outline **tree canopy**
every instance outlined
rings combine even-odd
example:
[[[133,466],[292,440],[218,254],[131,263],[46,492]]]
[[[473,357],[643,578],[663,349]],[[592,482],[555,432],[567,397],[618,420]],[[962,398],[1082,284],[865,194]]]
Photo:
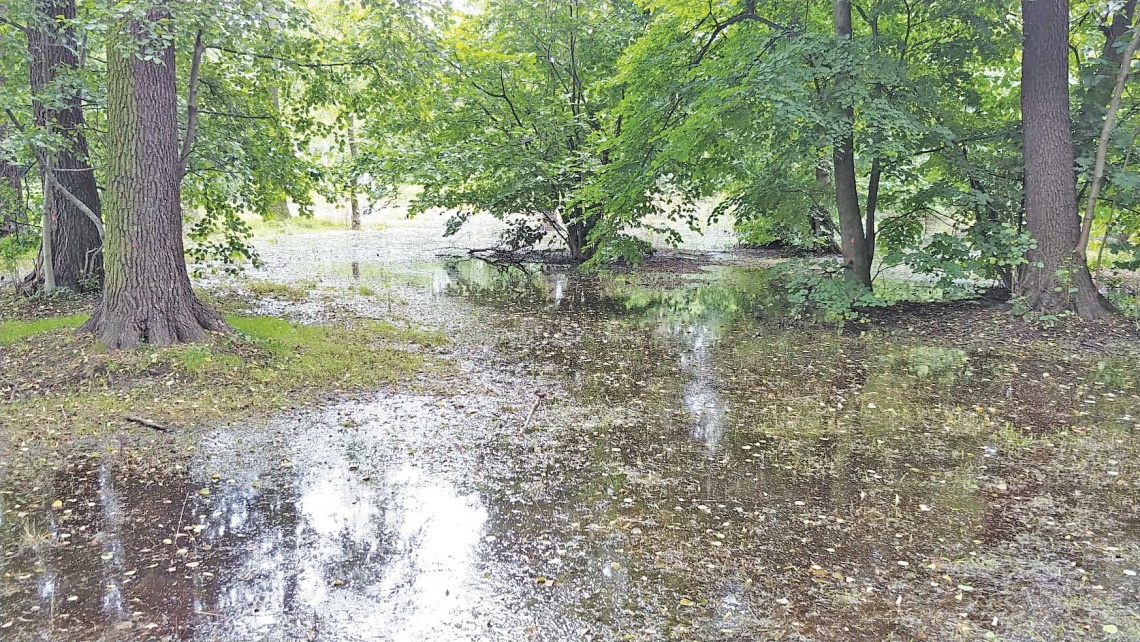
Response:
[[[446,211],[452,233],[477,211],[508,221],[505,249],[564,248],[571,259],[598,266],[614,260],[636,261],[650,251],[644,230],[668,234],[728,217],[744,244],[817,252],[840,251],[856,297],[867,297],[877,272],[897,266],[947,282],[979,279],[1024,296],[1028,276],[1042,270],[1080,275],[1092,256],[1126,267],[1136,263],[1140,180],[1130,166],[1138,123],[1131,69],[1135,0],[1053,0],[1064,23],[1065,64],[1049,73],[1066,84],[1075,189],[1072,201],[1093,217],[1072,210],[1082,246],[1059,249],[1066,267],[1038,267],[1051,239],[1032,220],[1033,195],[1026,193],[1026,109],[1042,99],[1023,92],[1023,34],[1032,44],[1033,16],[1013,0],[804,2],[743,0],[491,0],[453,3],[431,0],[227,0],[216,2],[9,0],[0,12],[0,186],[5,256],[41,244],[38,266],[27,287],[100,288],[101,193],[107,190],[109,105],[107,46],[118,41],[124,16],[143,17],[159,3],[167,7],[158,25],[175,52],[180,185],[188,255],[200,268],[237,269],[255,258],[244,215],[307,215],[315,197],[354,203],[413,187],[412,215]],[[165,64],[147,43],[128,42],[140,60]],[[1094,289],[1056,274],[1040,287]],[[1070,301],[1053,301],[1047,311],[1076,310]],[[1059,23],[1043,26],[1041,33],[1059,34]],[[1049,216],[1071,218],[1067,204]]]

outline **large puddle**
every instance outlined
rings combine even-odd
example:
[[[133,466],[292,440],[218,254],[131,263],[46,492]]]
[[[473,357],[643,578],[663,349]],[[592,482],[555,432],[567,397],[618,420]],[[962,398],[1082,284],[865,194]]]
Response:
[[[0,639],[373,640],[1013,640],[1140,639],[1138,398],[1133,360],[1035,350],[1024,358],[786,323],[764,309],[764,270],[733,259],[697,272],[588,276],[565,269],[499,269],[478,261],[441,259],[437,223],[416,222],[358,235],[332,233],[282,238],[264,246],[264,278],[320,284],[304,302],[263,302],[264,310],[310,321],[341,313],[400,318],[446,328],[455,338],[455,372],[408,388],[347,398],[307,413],[219,427],[197,443],[114,440],[67,452],[29,453],[6,447],[5,459],[35,458],[38,465],[0,466]],[[482,245],[478,231],[459,244]]]

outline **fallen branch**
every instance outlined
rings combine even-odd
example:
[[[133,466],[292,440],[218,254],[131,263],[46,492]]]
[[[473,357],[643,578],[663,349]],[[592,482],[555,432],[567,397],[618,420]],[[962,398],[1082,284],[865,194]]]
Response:
[[[532,406],[530,410],[522,428],[522,431],[525,432],[529,426],[534,415],[544,398],[542,395],[537,395],[535,402]]]
[[[125,419],[128,422],[138,424],[164,433],[168,433],[172,432],[169,428],[150,420],[134,416],[126,416]]]

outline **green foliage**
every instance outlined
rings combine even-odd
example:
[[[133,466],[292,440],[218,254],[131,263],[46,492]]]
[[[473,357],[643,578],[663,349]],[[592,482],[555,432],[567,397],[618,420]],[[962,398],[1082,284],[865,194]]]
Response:
[[[26,232],[0,237],[0,272],[16,276],[21,268],[33,257],[40,243],[40,235]]]
[[[454,234],[474,211],[486,211],[508,222],[506,244],[510,249],[529,246],[554,235],[569,243],[567,228],[577,224],[588,230],[596,223],[596,202],[583,189],[606,161],[610,138],[617,135],[620,125],[608,111],[621,96],[621,88],[610,83],[623,48],[642,27],[642,15],[629,0],[584,0],[573,2],[532,2],[528,0],[492,0],[479,13],[461,14],[443,34],[434,75],[418,96],[418,107],[404,119],[403,136],[392,141],[396,147],[378,148],[372,153],[386,157],[388,174],[424,187],[412,204],[413,215],[441,207],[451,214],[447,232]]]
[[[268,216],[288,201],[307,217],[318,194],[335,205],[362,192],[375,201],[411,184],[419,188],[410,213],[443,210],[452,235],[476,212],[488,212],[506,222],[503,247],[516,250],[560,241],[594,264],[640,261],[651,249],[635,232],[647,229],[676,243],[681,228],[696,230],[727,216],[744,245],[780,244],[803,250],[831,249],[837,241],[832,170],[836,142],[854,137],[861,205],[866,215],[872,166],[882,169],[877,195],[878,259],[934,279],[946,292],[967,280],[1009,283],[1033,242],[1024,234],[1018,55],[1022,32],[1015,0],[855,3],[853,37],[837,41],[831,3],[727,0],[489,0],[480,3],[281,0],[233,0],[222,3],[176,3],[174,19],[152,35],[176,43],[184,132],[197,114],[183,187],[190,255],[199,272],[233,272],[257,262],[249,216]],[[8,0],[0,32],[0,109],[14,121],[0,142],[0,155],[21,167],[34,167],[37,153],[69,144],[65,136],[33,125],[24,26],[47,26],[31,0]],[[1119,66],[1105,56],[1107,26],[1125,9],[1121,2],[1075,2],[1072,27],[1075,136],[1081,180],[1087,182],[1104,93]],[[1140,230],[1140,180],[1131,153],[1140,124],[1135,92],[1128,91],[1108,153],[1108,174],[1095,225],[1106,232],[1105,264],[1131,268],[1140,264],[1133,239]],[[99,56],[85,56],[79,69],[67,71],[38,98],[47,105],[83,95],[91,160],[100,179],[105,157],[105,65]],[[145,2],[81,2],[73,23],[91,52],[105,48],[117,12],[144,10]],[[33,210],[39,196],[35,169],[26,178]],[[194,86],[190,78],[198,34],[203,46]],[[0,255],[9,265],[22,248],[5,247]]]
[[[1026,263],[1026,253],[1036,247],[1036,243],[1026,232],[1019,232],[1007,223],[995,223],[988,221],[979,221],[963,235],[940,232],[932,235],[925,245],[908,251],[897,250],[885,256],[882,261],[888,265],[905,265],[917,274],[935,276],[940,287],[953,287],[972,280],[1005,281],[1011,270]],[[891,237],[890,246],[903,248],[907,245]],[[917,237],[910,242],[918,242]]]
[[[833,260],[794,260],[783,262],[772,269],[770,277],[775,307],[784,307],[791,316],[799,317],[809,313],[821,315],[825,320],[834,321],[856,320],[862,317],[862,309],[887,306],[887,302],[877,296],[868,288],[849,276],[841,264]]]

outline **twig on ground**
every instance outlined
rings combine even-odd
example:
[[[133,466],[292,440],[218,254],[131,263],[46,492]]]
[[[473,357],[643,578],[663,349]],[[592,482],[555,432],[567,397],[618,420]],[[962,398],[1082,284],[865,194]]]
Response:
[[[534,403],[531,408],[523,425],[521,431],[525,432],[529,426],[532,419],[536,411],[544,398],[541,394],[538,394]]]
[[[135,416],[128,416],[124,419],[129,422],[137,424],[165,433],[169,433],[172,431],[167,427],[153,421]]]

